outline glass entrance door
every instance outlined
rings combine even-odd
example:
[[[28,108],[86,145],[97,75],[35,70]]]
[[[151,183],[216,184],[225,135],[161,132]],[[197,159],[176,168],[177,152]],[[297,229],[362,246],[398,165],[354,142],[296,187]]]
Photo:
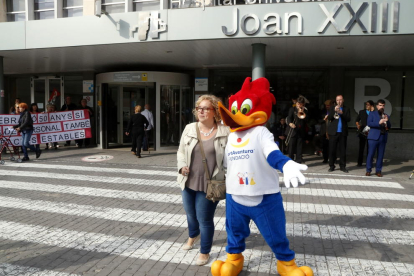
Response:
[[[42,112],[46,110],[46,105],[50,103],[56,105],[56,110],[60,110],[61,106],[61,95],[63,92],[63,87],[61,84],[61,79],[54,77],[43,77],[39,78],[32,78],[32,84],[31,103],[37,103],[39,111]]]
[[[110,84],[108,90],[107,109],[108,114],[107,121],[107,138],[109,147],[128,146],[132,144],[131,135],[125,135],[131,115],[135,114],[135,106],[140,105],[143,111],[146,104],[155,108],[155,83],[146,83],[141,85],[134,85]],[[148,136],[150,148],[154,149],[155,141],[155,136],[152,131],[148,132]],[[154,125],[155,123],[155,117],[154,119]]]

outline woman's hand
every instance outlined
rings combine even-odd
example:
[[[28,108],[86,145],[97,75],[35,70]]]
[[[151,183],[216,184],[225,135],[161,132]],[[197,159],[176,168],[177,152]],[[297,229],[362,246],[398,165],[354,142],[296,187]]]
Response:
[[[189,172],[189,168],[186,166],[184,167],[182,167],[181,170],[181,174],[184,176],[188,176]]]
[[[16,128],[16,131],[19,132],[20,132],[20,128]]]
[[[125,132],[125,135],[128,136],[129,134],[129,132]]]

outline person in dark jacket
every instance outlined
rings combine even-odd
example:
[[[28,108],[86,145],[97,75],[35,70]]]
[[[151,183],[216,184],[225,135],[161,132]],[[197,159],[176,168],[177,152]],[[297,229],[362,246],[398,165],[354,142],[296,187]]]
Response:
[[[87,105],[87,101],[86,99],[82,99],[80,103],[81,103],[80,107],[78,109],[82,110],[83,109],[89,110],[88,111],[90,119],[90,123],[92,121],[91,119],[93,116],[93,111],[91,107]],[[87,147],[91,144],[90,143],[91,138],[84,138],[86,139],[81,139],[75,140],[76,146],[77,147],[82,147],[82,146],[84,143],[86,148]]]
[[[71,98],[72,97],[68,96],[66,97],[65,98],[65,102],[63,106],[62,104],[61,111],[64,111],[77,110],[77,105],[71,102]],[[71,141],[70,140],[65,142],[64,146],[70,146]]]
[[[145,130],[149,125],[149,123],[145,116],[141,114],[142,107],[140,105],[136,105],[138,106],[135,106],[135,113],[136,114],[132,115],[127,127],[127,131],[124,133],[128,136],[131,132],[132,136],[132,147],[131,152],[137,156],[139,158],[141,158],[141,149],[143,138],[145,134]]]
[[[23,161],[28,161],[29,159],[27,151],[27,148],[29,148],[33,151],[36,152],[36,158],[39,158],[41,154],[41,150],[39,149],[35,150],[37,149],[32,145],[30,145],[30,139],[33,132],[33,121],[30,113],[28,109],[28,105],[25,103],[20,103],[19,106],[20,116],[18,125],[14,125],[13,128],[17,131],[21,133],[22,139],[22,147],[24,155]]]
[[[348,123],[351,119],[350,110],[348,107],[344,106],[344,99],[342,95],[338,95],[336,98],[335,104],[331,106],[328,116],[329,126],[328,125],[329,145],[329,165],[330,167],[328,171],[331,172],[335,170],[335,163],[336,159],[337,147],[339,147],[340,166],[340,170],[346,173],[348,173],[346,166],[346,153],[348,130]]]
[[[288,152],[287,151],[285,144],[286,134],[285,134],[287,126],[285,118],[281,118],[278,124],[276,124],[272,130],[273,130],[274,137],[275,141],[278,141],[280,150],[284,153]]]
[[[293,160],[300,164],[304,162],[302,155],[303,142],[307,139],[307,110],[305,106],[306,99],[302,96],[298,96],[295,107],[291,107],[288,114],[287,119],[287,123],[288,127],[286,129],[285,133],[288,137],[290,132],[291,137],[288,145],[288,149],[289,157]],[[301,113],[305,114],[305,118],[301,119],[297,116]],[[296,160],[294,159],[295,155],[296,151]]]
[[[364,153],[365,146],[367,143],[367,137],[368,133],[365,134],[362,132],[367,125],[367,119],[370,112],[374,111],[374,102],[370,100],[365,103],[365,109],[359,111],[358,115],[355,121],[358,129],[359,145],[359,150],[358,161],[357,166],[362,166]]]

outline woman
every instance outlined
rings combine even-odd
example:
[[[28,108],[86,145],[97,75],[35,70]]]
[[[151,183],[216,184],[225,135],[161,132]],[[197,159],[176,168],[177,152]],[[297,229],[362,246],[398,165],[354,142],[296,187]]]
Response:
[[[52,113],[56,112],[56,108],[55,105],[51,104],[48,104],[46,107],[46,112],[42,112],[45,113]],[[53,146],[56,151],[59,147],[59,146],[58,142],[53,142]],[[52,148],[52,144],[51,142],[49,146],[49,143],[46,143],[45,151],[46,150],[47,150]]]
[[[12,127],[17,130],[16,131],[21,133],[22,137],[22,147],[24,155],[24,157],[21,161],[28,161],[29,159],[27,151],[27,148],[29,148],[33,151],[36,152],[36,158],[39,158],[41,154],[41,150],[39,149],[36,150],[35,146],[29,144],[31,136],[33,132],[33,121],[30,112],[28,111],[28,107],[26,103],[20,103],[19,106],[20,117],[19,120],[19,124]]]
[[[195,109],[193,111],[198,123],[192,123],[187,125],[182,134],[179,148],[177,153],[178,169],[179,175],[177,180],[182,190],[183,205],[187,215],[187,219],[189,234],[189,238],[186,244],[181,249],[190,251],[197,240],[201,238],[201,242],[200,255],[196,262],[197,265],[204,265],[208,262],[214,234],[214,215],[218,202],[213,202],[206,199],[207,183],[204,166],[202,162],[202,156],[197,135],[197,125],[200,132],[209,172],[212,179],[220,180],[224,180],[223,158],[229,132],[229,128],[219,123],[221,119],[218,109],[218,98],[212,95],[203,95],[197,100]]]
[[[131,152],[139,158],[141,158],[141,149],[143,138],[145,134],[145,129],[148,127],[149,123],[145,116],[144,117],[141,113],[142,108],[140,105],[136,105],[138,106],[135,106],[135,113],[136,114],[132,115],[127,127],[127,131],[124,133],[128,136],[132,131],[132,147]]]
[[[30,107],[30,110],[29,110],[31,114],[39,114],[42,113],[38,111],[38,107],[37,103],[32,103]],[[36,144],[35,149],[36,147],[36,151],[38,151],[40,149],[40,145],[38,144]]]

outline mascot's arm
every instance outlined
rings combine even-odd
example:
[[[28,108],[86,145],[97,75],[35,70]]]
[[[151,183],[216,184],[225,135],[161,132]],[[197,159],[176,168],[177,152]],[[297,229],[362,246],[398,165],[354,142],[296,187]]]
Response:
[[[298,178],[301,184],[305,184],[305,178],[301,171],[301,170],[305,170],[309,167],[299,164],[293,161],[288,157],[282,154],[282,153],[274,142],[273,134],[272,134],[265,128],[263,128],[261,139],[261,144],[267,161],[270,166],[283,172],[284,174],[284,182],[286,187],[289,188],[291,183],[293,187],[298,187]]]

